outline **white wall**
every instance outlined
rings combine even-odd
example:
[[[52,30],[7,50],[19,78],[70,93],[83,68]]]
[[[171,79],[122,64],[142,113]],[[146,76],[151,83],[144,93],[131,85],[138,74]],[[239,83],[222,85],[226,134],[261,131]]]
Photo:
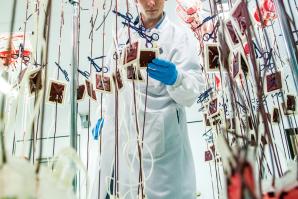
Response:
[[[214,162],[208,163],[204,162],[204,155],[207,145],[202,135],[205,131],[204,123],[193,123],[188,125],[191,144],[196,167],[197,185],[197,191],[202,193],[201,199],[209,199],[213,198],[213,188],[216,195],[217,187],[215,175]],[[88,38],[90,30],[90,25],[89,21],[92,13],[91,6],[91,1],[82,0],[82,8],[87,8],[90,10],[81,10],[81,25],[80,68],[83,70],[89,70],[89,64],[86,57],[90,55],[90,41]],[[59,34],[61,1],[55,0],[53,4],[50,52],[49,67],[49,77],[55,79],[57,74],[57,68],[54,63],[57,59],[58,53],[58,38]],[[12,148],[12,139],[15,132],[16,134],[16,139],[21,141],[26,124],[33,107],[33,98],[28,98],[25,96],[21,96],[21,101],[14,128],[10,130],[7,140],[9,140],[7,146],[9,153]],[[65,22],[63,29],[62,43],[61,66],[70,71],[71,56],[72,50],[71,44],[72,26],[71,18],[72,14],[72,6],[64,2]],[[69,135],[69,130],[70,106],[69,95],[67,95],[67,100],[65,105],[58,107],[57,128],[57,136],[62,136]],[[11,15],[12,1],[0,0],[0,33],[9,31]],[[46,105],[45,136],[53,136],[54,128],[55,106],[51,105]],[[92,139],[91,134],[91,127],[89,133],[90,138],[89,159],[89,168],[90,174],[94,169],[98,151],[97,142]],[[78,125],[80,136],[80,154],[84,163],[86,163],[87,157],[87,138],[88,133],[86,129],[82,129]],[[15,32],[21,27],[23,32],[23,21],[25,17],[25,1],[18,1],[18,5],[16,19]],[[175,9],[176,3],[174,0],[168,0],[166,4],[166,11],[170,19],[181,25],[181,28],[186,28],[177,17]],[[107,19],[106,32],[106,50],[110,49],[111,37],[114,33],[112,31],[115,26],[112,13]],[[102,35],[102,31],[97,31],[94,35],[93,57],[102,55],[102,43],[101,39]],[[198,112],[199,107],[197,104],[192,107],[187,109],[187,117],[188,121],[202,120],[202,114]],[[91,101],[90,106],[90,110],[92,126],[97,119],[98,115],[97,108],[100,103]],[[51,157],[53,144],[52,139],[44,142],[45,149],[43,155],[45,157]],[[86,115],[89,111],[88,102],[90,102],[86,99],[79,104],[79,112]],[[65,146],[69,146],[69,142],[68,138],[58,138],[56,151]],[[34,20],[30,19],[28,23],[27,33],[35,31]],[[23,153],[23,144],[19,141],[16,147],[18,156]],[[280,142],[279,133],[275,125],[276,138],[280,151],[282,146]],[[96,7],[100,8],[102,1],[96,1]],[[102,14],[101,9],[98,16],[98,22],[102,19]],[[125,10],[125,6],[121,5],[119,10]],[[286,161],[282,160],[284,169],[286,167]],[[80,83],[84,82],[84,78],[80,76]],[[64,77],[60,74],[60,80],[65,81]],[[222,183],[222,190],[226,189],[224,183]],[[293,91],[293,85],[290,85],[290,91]],[[212,179],[210,175],[210,167],[212,174]],[[279,29],[278,24],[276,24],[276,29]],[[280,38],[279,43],[284,42]],[[220,180],[224,181],[223,175]],[[286,56],[284,51],[281,52]],[[283,69],[288,73],[287,69]],[[209,15],[205,12],[204,15]]]

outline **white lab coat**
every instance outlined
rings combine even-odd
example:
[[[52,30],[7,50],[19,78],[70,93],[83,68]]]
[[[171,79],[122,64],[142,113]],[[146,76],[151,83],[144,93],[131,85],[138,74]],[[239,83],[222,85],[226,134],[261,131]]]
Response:
[[[143,152],[143,159],[145,182],[145,192],[147,199],[191,199],[196,198],[196,177],[192,153],[189,141],[186,120],[186,116],[184,106],[191,106],[202,91],[204,87],[205,83],[199,66],[200,60],[197,54],[196,46],[196,41],[188,36],[181,28],[174,24],[166,17],[157,29],[152,29],[150,33],[155,32],[159,34],[159,39],[156,44],[163,49],[160,58],[171,61],[177,66],[178,74],[178,78],[174,86],[167,86],[149,77],[148,93]],[[136,140],[137,136],[135,121],[135,113],[133,103],[133,88],[131,82],[126,80],[124,89],[119,92],[119,178],[120,198],[131,199],[137,198],[137,188],[139,169],[138,170],[139,163]],[[113,172],[115,136],[115,95],[108,95],[106,98],[106,106],[107,112],[105,118],[105,123],[102,134],[102,153],[100,165],[101,170],[100,189],[100,199],[105,199],[110,182],[109,180]],[[137,110],[140,133],[142,135],[145,95],[145,82],[136,83],[136,90]],[[118,39],[120,44],[126,43],[127,39],[127,31],[122,38]],[[132,30],[132,41],[139,38],[138,34]],[[141,38],[143,48],[145,44],[145,40]],[[111,71],[115,70],[112,66]]]

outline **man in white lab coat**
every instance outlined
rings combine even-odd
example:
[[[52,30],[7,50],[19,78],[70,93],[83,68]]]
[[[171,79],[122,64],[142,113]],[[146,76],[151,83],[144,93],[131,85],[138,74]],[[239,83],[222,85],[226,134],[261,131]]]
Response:
[[[205,83],[199,65],[200,60],[197,54],[196,41],[179,27],[171,22],[164,11],[165,0],[137,0],[142,25],[146,28],[146,34],[158,33],[159,38],[153,45],[160,47],[160,55],[150,63],[145,71],[149,76],[148,83],[146,112],[142,158],[143,182],[146,199],[196,199],[196,178],[193,158],[189,141],[186,121],[185,106],[191,106],[204,88]],[[119,136],[118,140],[118,172],[115,172],[114,162],[115,158],[115,92],[107,97],[105,123],[102,134],[102,154],[100,164],[101,171],[100,186],[100,198],[105,199],[110,190],[111,180],[117,174],[120,198],[131,199],[139,198],[138,194],[139,186],[139,163],[137,139],[141,140],[141,136],[143,132],[146,86],[145,82],[135,82],[135,87],[131,82],[127,81],[119,92],[118,99],[119,104],[118,111]],[[140,39],[142,49],[146,47],[146,39],[140,37],[139,33],[131,29],[131,42]],[[125,32],[119,39],[119,43],[127,43],[129,33]],[[115,71],[115,67],[111,66],[110,72]],[[137,129],[138,127],[140,136],[137,138]],[[135,88],[135,101],[133,90]]]

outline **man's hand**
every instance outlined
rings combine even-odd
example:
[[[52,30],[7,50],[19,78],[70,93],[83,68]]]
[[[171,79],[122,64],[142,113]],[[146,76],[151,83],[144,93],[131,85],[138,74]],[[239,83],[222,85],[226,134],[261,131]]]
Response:
[[[177,80],[178,72],[176,68],[176,65],[171,62],[164,60],[156,58],[152,60],[152,63],[149,63],[148,66],[147,71],[150,77],[159,81],[167,85],[171,85],[175,84],[176,80]]]

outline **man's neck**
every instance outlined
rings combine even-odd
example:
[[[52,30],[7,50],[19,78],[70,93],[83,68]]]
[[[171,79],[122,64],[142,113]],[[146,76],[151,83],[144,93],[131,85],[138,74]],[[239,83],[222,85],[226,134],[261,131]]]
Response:
[[[142,14],[141,17],[143,26],[147,29],[151,29],[155,27],[160,20],[161,20],[163,16],[163,12],[158,18],[154,19],[145,19],[145,18]]]

